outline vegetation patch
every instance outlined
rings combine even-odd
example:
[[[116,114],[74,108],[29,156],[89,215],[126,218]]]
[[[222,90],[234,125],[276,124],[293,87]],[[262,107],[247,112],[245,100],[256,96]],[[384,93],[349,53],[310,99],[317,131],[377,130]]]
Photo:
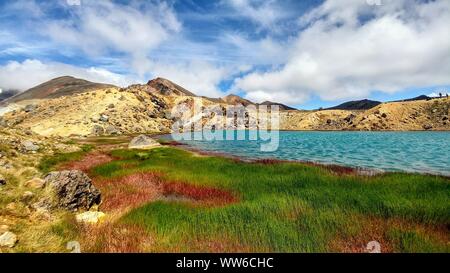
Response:
[[[58,169],[65,170],[63,169],[74,170],[79,170],[85,172],[87,172],[94,167],[107,163],[113,160],[114,160],[114,158],[107,154],[99,151],[96,151],[85,154],[80,160],[70,161],[60,165]]]
[[[98,179],[117,179],[141,172],[158,173],[163,195],[171,193],[189,198],[181,202],[177,198],[151,201],[128,212],[119,222],[129,224],[138,224],[155,237],[155,249],[161,250],[192,251],[231,251],[238,249],[250,251],[303,252],[364,252],[367,243],[378,239],[386,251],[393,252],[411,249],[420,250],[448,251],[450,214],[449,179],[435,176],[398,173],[392,173],[367,177],[331,169],[307,164],[284,162],[267,162],[248,163],[220,157],[199,157],[181,149],[164,147],[146,151],[115,150],[111,154],[119,159],[99,166],[90,171]],[[200,206],[194,201],[210,199],[215,196],[228,196],[228,201],[222,206]],[[398,221],[406,224],[400,233],[418,229],[422,231],[419,236],[401,236],[394,232],[398,226]],[[421,243],[419,238],[414,248],[406,241],[425,235],[429,238]],[[371,219],[375,219],[383,225],[378,229]],[[210,242],[222,242],[223,248],[218,246]],[[435,226],[444,233],[429,228]]]
[[[153,201],[159,198],[162,192],[161,185],[161,176],[154,173],[146,173],[141,172],[117,178],[94,179],[94,184],[99,188],[102,193],[103,199],[104,200],[101,206],[102,209],[108,212],[124,210],[141,206],[146,203]]]
[[[96,227],[76,227],[83,247],[88,252],[329,252],[367,252],[367,243],[374,241],[380,242],[382,252],[449,252],[450,200],[450,180],[444,177],[401,173],[390,173],[372,176],[359,176],[354,172],[309,164],[275,161],[245,162],[229,158],[210,156],[199,157],[190,152],[173,147],[162,147],[151,150],[114,150],[109,153],[110,159],[90,157],[89,151],[77,158],[78,162],[57,161],[53,166],[81,166],[86,167],[96,186],[103,192],[103,203],[99,208],[111,216],[109,221]],[[54,230],[64,234],[65,227]]]
[[[81,159],[94,148],[94,146],[85,144],[81,146],[81,150],[76,152],[68,153],[59,153],[51,156],[47,156],[43,158],[38,166],[38,169],[43,173],[47,173],[51,171],[53,171],[57,169],[58,165],[72,161],[80,160]]]

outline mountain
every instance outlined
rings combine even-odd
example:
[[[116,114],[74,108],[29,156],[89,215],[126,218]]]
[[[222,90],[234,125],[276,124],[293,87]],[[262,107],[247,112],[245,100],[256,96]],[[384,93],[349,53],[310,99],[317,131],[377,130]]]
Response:
[[[413,98],[401,100],[398,101],[414,101],[427,100],[431,100],[432,98],[428,96],[424,95],[421,95]]]
[[[289,110],[297,110],[297,109],[283,104],[269,101],[265,101],[262,103],[259,104],[261,105],[265,105],[269,106],[274,105],[279,106],[279,109],[284,111]]]
[[[222,98],[222,101],[228,104],[235,105],[242,104],[240,105],[247,106],[251,104],[255,104],[254,103],[248,100],[236,95],[232,94],[231,94],[227,96]]]
[[[382,102],[365,99],[363,100],[351,101],[343,103],[337,106],[329,108],[326,109],[330,110],[367,110],[375,107],[381,104],[381,103]]]
[[[180,86],[166,79],[158,77],[158,78],[149,81],[147,84],[150,88],[150,92],[155,93],[166,96],[189,96],[193,97],[197,96],[195,94]]]
[[[102,87],[106,86],[68,77],[63,77],[42,84],[10,99],[18,100],[28,98],[53,98],[46,100],[36,100],[9,104],[5,107],[0,107],[0,127],[4,125],[30,131],[40,135],[53,136],[128,135],[146,133],[169,133],[175,121],[175,117],[172,117],[172,109],[181,102],[192,108],[197,98],[193,93],[166,79],[158,78],[145,84],[138,84],[123,88],[115,87],[96,89],[86,89],[93,86]],[[348,102],[325,111],[299,111],[280,103],[265,101],[262,105],[280,105],[282,110],[292,111],[280,111],[280,130],[354,130],[371,131],[391,130],[396,131],[419,130],[435,130],[450,131],[450,100],[446,98],[427,100],[416,99],[411,101],[393,102],[383,103],[367,100]],[[253,102],[236,95],[229,95],[222,98],[212,99],[203,97],[204,107],[214,107],[217,102],[222,106],[231,105],[249,105]],[[212,120],[216,117],[205,117],[202,123]]]
[[[69,76],[65,76],[57,78],[51,80],[11,97],[4,101],[4,103],[11,103],[21,101],[23,100],[40,99],[56,98],[64,96],[82,93],[93,90],[106,88],[115,86],[106,84],[96,83],[81,79],[79,79]]]

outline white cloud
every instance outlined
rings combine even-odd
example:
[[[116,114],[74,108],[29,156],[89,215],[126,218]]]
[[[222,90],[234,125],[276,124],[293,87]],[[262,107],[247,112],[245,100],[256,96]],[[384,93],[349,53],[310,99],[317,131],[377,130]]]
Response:
[[[22,91],[30,88],[54,78],[68,75],[84,79],[95,82],[114,84],[120,86],[125,86],[129,84],[134,80],[131,77],[113,73],[104,69],[92,67],[90,68],[82,68],[60,63],[43,63],[37,60],[27,60],[20,62],[12,61],[0,67],[0,87],[5,90],[18,90]]]
[[[151,50],[156,48],[173,34],[181,31],[181,25],[172,9],[165,3],[154,4],[147,2],[142,3],[138,6],[132,5],[125,6],[108,1],[86,1],[80,6],[72,9],[73,16],[63,20],[42,21],[44,32],[56,42],[81,49],[91,56],[116,52],[127,54],[131,61],[132,67],[139,75],[146,73],[145,69],[149,61],[148,55]]]
[[[235,88],[247,91],[247,98],[260,100],[273,99],[292,104],[301,103],[314,94],[325,100],[332,100],[367,97],[373,89],[389,93],[393,93],[409,87],[415,87],[450,84],[450,33],[448,27],[450,23],[450,2],[445,0],[425,3],[402,0],[388,2],[381,6],[368,6],[365,1],[348,0],[344,1],[328,1],[301,18],[300,22],[305,28],[298,37],[289,50],[289,59],[283,67],[265,72],[255,72],[236,80]],[[363,23],[360,18],[368,18]]]
[[[189,62],[179,62],[170,64],[163,62],[158,62],[152,63],[150,69],[155,76],[166,78],[184,87],[197,95],[212,97],[220,97],[224,95],[219,89],[218,86],[222,80],[232,75],[233,71],[228,68],[214,65],[208,62],[202,61],[193,61]],[[234,72],[238,71],[237,68]]]
[[[235,10],[235,14],[239,16],[244,17],[249,19],[258,25],[262,28],[275,30],[275,26],[277,22],[278,22],[287,16],[287,12],[280,8],[280,3],[276,1],[272,0],[227,0],[222,3],[231,7]]]
[[[23,91],[54,78],[68,75],[84,79],[95,82],[113,84],[119,86],[126,86],[136,83],[143,83],[148,80],[131,75],[123,75],[111,72],[103,68],[94,67],[86,68],[82,68],[70,65],[59,63],[44,63],[38,60],[30,59],[22,62],[12,61],[0,67],[0,87],[5,90],[18,90]],[[164,62],[150,62],[147,68],[152,71],[154,77],[163,77],[168,79],[199,95],[214,97],[220,97],[224,95],[219,89],[218,86],[223,79],[228,77],[240,69],[231,70],[228,68],[216,66],[204,61],[194,61],[192,62],[181,62],[174,64],[168,64]]]

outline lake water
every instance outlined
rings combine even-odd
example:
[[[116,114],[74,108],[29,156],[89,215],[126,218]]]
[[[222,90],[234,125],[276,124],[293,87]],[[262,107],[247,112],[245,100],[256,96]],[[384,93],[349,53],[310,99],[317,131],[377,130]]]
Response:
[[[194,148],[206,151],[217,152],[250,159],[273,158],[277,159],[306,161],[322,163],[389,171],[400,171],[439,174],[450,176],[450,132],[295,132],[281,131],[280,135],[279,148],[273,152],[260,152],[261,141],[237,140],[217,140],[213,141],[199,140],[186,140],[180,141]],[[201,132],[194,133],[199,136]],[[184,136],[192,134],[187,132]]]

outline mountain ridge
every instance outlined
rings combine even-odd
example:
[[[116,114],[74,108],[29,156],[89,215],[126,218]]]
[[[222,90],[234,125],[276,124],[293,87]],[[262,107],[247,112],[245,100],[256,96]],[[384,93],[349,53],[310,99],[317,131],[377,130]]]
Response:
[[[70,76],[62,76],[50,80],[33,87],[25,91],[8,98],[2,102],[2,104],[19,102],[24,100],[43,99],[56,98],[76,94],[82,93],[90,90],[106,88],[110,87],[114,87],[114,85],[99,83],[92,82],[82,79],[77,78]]]

